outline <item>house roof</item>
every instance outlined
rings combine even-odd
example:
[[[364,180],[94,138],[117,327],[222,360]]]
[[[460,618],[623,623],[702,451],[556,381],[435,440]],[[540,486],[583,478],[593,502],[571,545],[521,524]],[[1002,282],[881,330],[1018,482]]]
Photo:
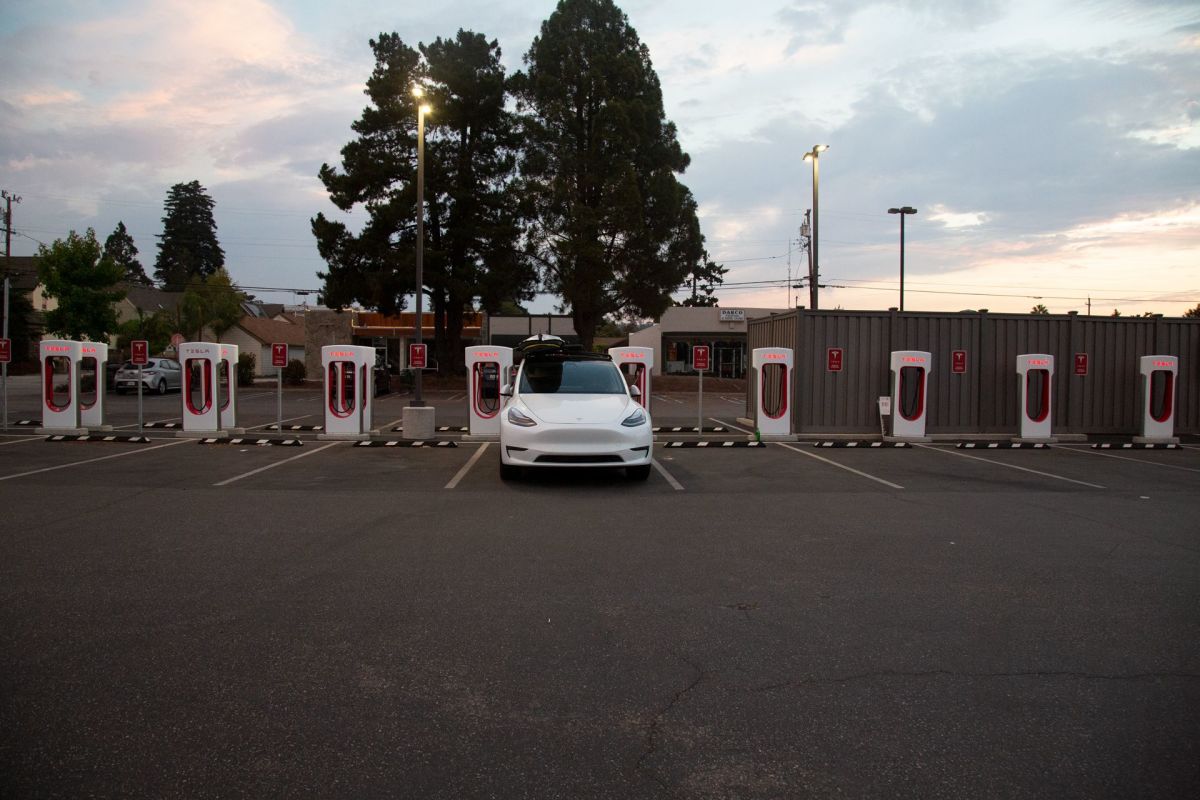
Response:
[[[6,258],[0,258],[0,279],[7,274],[11,281],[10,285],[15,290],[28,292],[35,288],[39,282],[37,264],[37,258],[33,256],[13,256]]]
[[[291,346],[305,346],[305,328],[303,324],[296,324],[246,315],[236,325],[242,329],[251,336],[264,344],[279,343],[285,343]]]
[[[170,292],[137,284],[123,283],[122,287],[126,292],[126,299],[137,309],[148,314],[152,314],[160,310],[173,310],[178,306],[183,296],[182,292]]]

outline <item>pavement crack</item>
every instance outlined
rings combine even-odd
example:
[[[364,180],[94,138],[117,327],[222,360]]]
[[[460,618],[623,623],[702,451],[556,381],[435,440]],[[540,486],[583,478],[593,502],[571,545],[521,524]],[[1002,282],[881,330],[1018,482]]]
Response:
[[[633,773],[646,769],[644,763],[657,752],[659,733],[664,719],[675,707],[684,701],[689,693],[705,678],[707,673],[699,666],[682,656],[675,654],[677,658],[685,663],[694,671],[695,675],[688,685],[677,691],[666,705],[655,716],[649,723],[645,739],[645,745],[634,766]],[[649,776],[665,791],[672,792],[672,787],[652,771],[648,771]]]
[[[774,683],[752,688],[750,691],[757,693],[795,687],[844,684],[886,678],[917,678],[940,677],[963,678],[1067,678],[1103,681],[1138,681],[1170,678],[1187,679],[1200,679],[1200,673],[1180,672],[1154,672],[1118,674],[1093,673],[1074,671],[1019,671],[997,672],[967,672],[944,670],[910,671],[882,670],[838,677],[826,678],[815,677]]]

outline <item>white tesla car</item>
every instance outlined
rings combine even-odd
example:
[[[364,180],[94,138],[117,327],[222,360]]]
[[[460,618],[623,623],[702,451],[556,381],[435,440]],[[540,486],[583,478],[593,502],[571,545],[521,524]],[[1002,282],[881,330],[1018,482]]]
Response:
[[[610,356],[578,352],[562,346],[561,340],[544,338],[522,346],[524,357],[514,383],[503,388],[505,403],[500,422],[500,472],[502,479],[515,478],[524,467],[623,467],[631,480],[646,480],[651,468],[653,434],[649,415],[638,401],[638,387],[630,388]]]

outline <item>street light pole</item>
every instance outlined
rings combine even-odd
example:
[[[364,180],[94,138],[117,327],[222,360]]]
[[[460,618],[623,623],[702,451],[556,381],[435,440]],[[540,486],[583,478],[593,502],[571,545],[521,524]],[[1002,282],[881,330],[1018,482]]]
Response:
[[[829,149],[829,145],[814,145],[811,151],[805,153],[803,159],[812,162],[813,186],[813,196],[812,219],[813,226],[812,245],[812,268],[810,274],[810,302],[811,308],[816,311],[819,307],[818,293],[819,285],[819,170],[819,153]]]
[[[888,214],[900,214],[900,287],[899,308],[900,312],[904,310],[904,280],[905,246],[905,216],[917,213],[917,209],[907,206],[897,208],[888,208]]]
[[[424,237],[424,138],[425,116],[431,110],[429,105],[422,103],[418,109],[417,176],[417,233],[415,265],[415,342],[419,345],[423,343],[423,259]],[[422,379],[423,369],[416,369],[414,379],[414,397],[409,404],[418,408],[425,405],[422,396]],[[413,95],[419,100],[423,94],[421,86],[414,86]]]

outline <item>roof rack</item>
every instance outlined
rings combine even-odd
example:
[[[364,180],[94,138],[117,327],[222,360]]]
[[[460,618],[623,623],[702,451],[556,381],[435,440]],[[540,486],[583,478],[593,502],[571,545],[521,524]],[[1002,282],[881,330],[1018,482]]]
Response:
[[[560,337],[548,334],[537,334],[527,338],[518,345],[517,350],[523,358],[537,357],[554,358],[572,358],[606,360],[612,360],[607,354],[589,352],[584,350],[581,344],[574,343],[570,344],[564,342]]]

